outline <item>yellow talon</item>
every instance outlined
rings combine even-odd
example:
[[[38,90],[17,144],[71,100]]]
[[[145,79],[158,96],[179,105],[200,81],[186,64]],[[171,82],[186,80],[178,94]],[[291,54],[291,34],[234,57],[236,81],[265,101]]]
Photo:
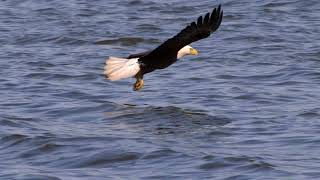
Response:
[[[134,85],[133,89],[135,90],[133,91],[138,91],[144,87],[144,83],[143,79],[137,79],[137,80]]]

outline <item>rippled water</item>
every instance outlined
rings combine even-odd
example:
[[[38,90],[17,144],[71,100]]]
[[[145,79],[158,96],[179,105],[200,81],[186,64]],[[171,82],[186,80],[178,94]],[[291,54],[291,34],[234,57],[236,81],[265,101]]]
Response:
[[[303,1],[299,0],[234,1],[190,1],[174,0],[163,2],[153,0],[63,1],[5,0],[0,2],[0,98],[0,179],[126,179],[318,179],[320,175],[320,36],[320,2],[316,0]],[[140,92],[132,92],[133,79],[110,83],[102,75],[104,59],[109,55],[122,56],[154,48],[200,15],[209,11],[221,2],[225,16],[219,31],[209,38],[192,44],[201,52],[197,57],[188,57],[165,70],[145,75],[145,88]]]

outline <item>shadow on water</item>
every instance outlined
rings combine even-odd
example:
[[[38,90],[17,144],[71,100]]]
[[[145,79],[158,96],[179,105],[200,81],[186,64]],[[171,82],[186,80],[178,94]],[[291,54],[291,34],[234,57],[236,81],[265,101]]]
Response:
[[[127,105],[122,108],[111,111],[105,113],[106,118],[114,120],[119,121],[123,124],[125,124],[129,127],[135,128],[141,128],[145,131],[147,131],[159,134],[181,134],[191,132],[200,129],[208,127],[215,127],[224,126],[232,121],[226,117],[210,115],[205,111],[190,109],[185,109],[173,106],[163,107],[149,106],[141,107],[133,105]]]

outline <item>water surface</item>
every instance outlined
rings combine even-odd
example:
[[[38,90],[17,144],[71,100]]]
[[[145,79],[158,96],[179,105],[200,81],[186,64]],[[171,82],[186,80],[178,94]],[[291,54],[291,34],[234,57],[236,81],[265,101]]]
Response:
[[[318,0],[300,1],[296,0],[238,1],[232,0],[220,1],[191,1],[173,0],[165,2],[132,0],[124,1],[112,0],[108,1],[53,1],[11,0],[0,2],[0,99],[0,179],[84,179],[233,179],[318,179],[320,175],[319,141],[320,123],[320,47],[320,4]],[[218,3],[222,3],[225,15],[220,29],[211,37],[192,44],[201,53],[197,56],[187,57],[167,69],[145,75],[145,88],[140,92],[131,91],[134,78],[117,82],[109,82],[102,76],[103,64],[107,56],[111,55],[120,57],[154,48],[168,38],[174,35],[201,14],[211,11]]]

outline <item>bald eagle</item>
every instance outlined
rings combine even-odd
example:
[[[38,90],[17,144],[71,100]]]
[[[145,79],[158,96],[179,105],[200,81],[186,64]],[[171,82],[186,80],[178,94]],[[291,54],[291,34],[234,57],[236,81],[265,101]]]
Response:
[[[169,66],[174,63],[179,59],[186,55],[197,55],[198,51],[189,45],[193,42],[209,37],[211,33],[216,31],[219,27],[222,21],[223,13],[220,4],[218,8],[214,8],[210,15],[210,13],[206,13],[204,17],[200,16],[195,23],[193,22],[182,30],[176,35],[166,41],[155,49],[151,51],[135,54],[130,55],[126,58],[109,57],[106,61],[104,69],[104,74],[109,80],[114,81],[126,78],[132,77],[136,78],[136,81],[132,88],[136,91],[139,90],[144,86],[143,75],[158,69],[163,69]]]

